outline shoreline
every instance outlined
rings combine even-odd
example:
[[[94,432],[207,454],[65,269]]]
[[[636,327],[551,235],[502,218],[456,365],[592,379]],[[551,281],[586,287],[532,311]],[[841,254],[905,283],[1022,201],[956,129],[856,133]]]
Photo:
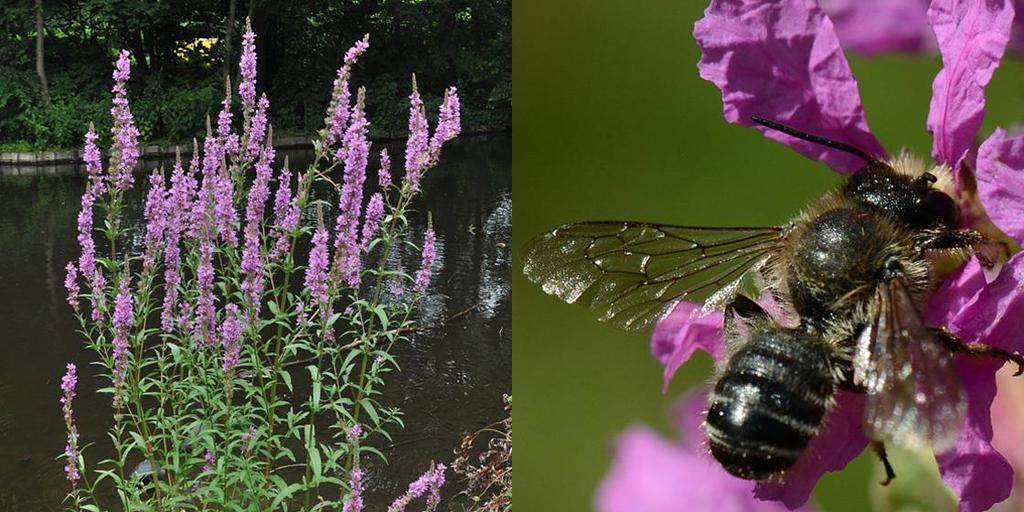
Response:
[[[81,159],[82,150],[14,152],[0,152],[0,176],[65,175],[85,171]],[[181,156],[191,155],[191,142],[186,144],[170,145],[140,145],[139,168],[148,162],[161,162],[174,159],[178,147],[182,148]],[[296,150],[313,148],[314,137],[309,136],[293,136],[289,137],[275,137],[274,148],[280,150]],[[475,136],[505,133],[511,133],[511,128],[487,128],[464,132],[461,136]],[[407,132],[401,132],[369,137],[372,142],[388,142],[406,139]]]

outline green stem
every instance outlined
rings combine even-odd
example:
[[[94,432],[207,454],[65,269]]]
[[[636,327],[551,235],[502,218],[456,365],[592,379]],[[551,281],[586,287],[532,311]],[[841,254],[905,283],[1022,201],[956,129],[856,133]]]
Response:
[[[372,312],[378,306],[384,280],[384,269],[390,256],[390,252],[394,245],[394,238],[397,227],[398,219],[404,215],[404,211],[412,197],[411,189],[404,185],[385,237],[386,242],[381,261],[377,269],[378,277],[375,287],[370,307]],[[370,352],[369,348],[375,326],[376,314],[371,314],[367,324],[367,328],[364,335],[362,347],[363,352],[361,361],[358,385],[355,398],[354,423],[359,424],[362,408],[361,402],[365,396],[364,388],[366,384],[366,373]],[[357,454],[351,452],[346,463],[346,472],[350,470]]]

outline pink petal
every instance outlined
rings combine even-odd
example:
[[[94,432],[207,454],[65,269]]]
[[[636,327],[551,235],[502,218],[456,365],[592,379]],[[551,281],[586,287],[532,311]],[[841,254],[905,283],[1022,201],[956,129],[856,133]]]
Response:
[[[1004,500],[1009,496],[1013,482],[1013,470],[1005,458],[992,447],[993,432],[991,417],[991,405],[996,392],[995,373],[1001,365],[991,360],[961,358],[957,363],[968,398],[968,419],[953,450],[937,456],[940,471],[945,482],[960,498],[960,511],[969,512],[988,510],[991,506]]]
[[[756,115],[790,125],[798,129],[851,144],[870,154],[884,156],[886,151],[870,132],[863,111],[857,86],[829,19],[814,0],[784,0],[773,2],[758,0],[713,0],[705,12],[705,17],[695,24],[694,35],[703,53],[698,66],[701,77],[714,83],[722,92],[724,118],[730,122],[754,127],[749,116]],[[839,172],[849,172],[864,167],[864,161],[854,156],[759,127],[767,137],[785,144],[811,159],[822,160]]]
[[[740,512],[781,511],[786,510],[780,504],[755,500],[751,493],[753,482],[741,480],[728,474],[709,457],[703,457],[668,441],[646,427],[636,426],[626,431],[618,441],[613,467],[600,485],[596,498],[595,509],[599,512],[677,512],[681,510],[713,510],[717,512]]]
[[[1017,475],[1024,474],[1024,444],[1019,441],[1024,438],[1024,379],[1012,375],[1017,369],[1011,365],[1005,365],[996,375],[997,393],[993,403],[991,413],[993,428],[992,446],[1007,459]],[[1018,477],[1008,501],[1001,506],[1001,510],[1024,510],[1024,487]]]
[[[665,365],[663,376],[663,392],[667,391],[670,380],[675,373],[692,355],[697,348],[703,350],[717,360],[722,358],[726,351],[722,335],[723,315],[719,311],[701,316],[701,306],[687,301],[681,301],[670,314],[658,321],[653,331],[651,341],[651,350],[656,359]]]
[[[1019,242],[1024,242],[1024,136],[1007,137],[1003,129],[997,129],[978,149],[976,175],[979,194],[986,211],[993,222],[1004,232]]]
[[[673,406],[672,413],[673,423],[678,427],[682,443],[690,452],[707,455],[708,449],[706,432],[703,427],[708,406],[707,389],[700,388],[689,392],[685,395]]]
[[[1006,47],[1014,14],[1010,0],[934,0],[927,12],[938,42],[944,65],[935,78],[927,125],[934,137],[932,154],[936,161],[945,163],[955,168],[959,166],[982,122],[984,114],[984,90],[999,64]]]
[[[930,324],[948,327],[965,341],[980,342],[1014,351],[1024,348],[1021,332],[1024,327],[1024,253],[1019,253],[1009,260],[992,283],[985,283],[980,266],[975,259],[948,279],[936,293],[929,306],[927,318]],[[957,362],[961,379],[968,395],[968,420],[954,449],[937,457],[944,480],[961,498],[961,511],[985,510],[1009,496],[1013,479],[1013,471],[1009,464],[992,446],[993,432],[991,418],[991,406],[996,389],[995,373],[1002,364],[991,360],[961,357]]]
[[[1013,351],[1024,351],[1024,253],[1018,253],[1005,264],[996,279],[991,283],[985,284],[980,265],[974,259],[941,287],[930,303],[927,319],[931,325],[948,327],[962,339],[969,342],[979,342]]]
[[[925,320],[928,325],[937,326],[943,326],[957,316],[968,304],[973,302],[978,294],[986,285],[986,281],[981,266],[976,258],[971,258],[966,264],[949,275],[932,296],[926,310]]]
[[[825,472],[840,470],[861,453],[867,445],[868,441],[863,431],[864,396],[846,391],[840,391],[835,407],[827,414],[822,428],[818,435],[812,439],[804,453],[794,466],[779,479],[761,482],[755,487],[755,496],[760,499],[780,501],[791,509],[798,507],[805,503],[817,482]]]
[[[823,7],[833,22],[840,41],[844,47],[863,55],[870,56],[891,52],[930,52],[937,46],[927,18],[928,0],[830,0],[823,3]]]

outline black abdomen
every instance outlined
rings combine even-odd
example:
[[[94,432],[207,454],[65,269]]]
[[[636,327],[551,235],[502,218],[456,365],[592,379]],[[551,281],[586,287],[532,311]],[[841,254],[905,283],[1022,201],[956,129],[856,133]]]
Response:
[[[707,431],[712,453],[728,472],[741,478],[759,480],[780,473],[794,464],[811,438],[816,434],[823,416],[832,400],[835,390],[830,361],[830,349],[820,342],[790,331],[780,330],[753,332],[750,341],[733,356],[710,396],[707,418]]]

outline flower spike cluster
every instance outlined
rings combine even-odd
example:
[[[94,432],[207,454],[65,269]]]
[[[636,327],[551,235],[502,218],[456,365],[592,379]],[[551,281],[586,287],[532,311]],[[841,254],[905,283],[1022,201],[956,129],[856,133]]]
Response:
[[[130,331],[134,323],[134,314],[133,299],[129,284],[129,275],[126,263],[124,272],[120,280],[119,291],[116,297],[112,322],[116,334],[112,342],[113,346],[114,371],[114,410],[120,409],[122,402],[130,348],[129,341]]]
[[[440,488],[444,485],[446,468],[444,464],[436,464],[429,469],[415,481],[410,484],[406,493],[399,497],[391,504],[387,510],[389,512],[404,512],[409,504],[414,500],[427,493],[425,512],[431,512],[437,509],[440,499]]]
[[[78,218],[77,232],[82,254],[66,266],[67,301],[79,317],[90,346],[107,370],[113,387],[116,428],[110,432],[122,462],[141,453],[146,457],[132,472],[122,471],[111,479],[120,492],[141,473],[163,479],[169,442],[153,442],[149,435],[182,435],[179,422],[170,433],[146,414],[150,385],[159,381],[162,390],[208,386],[208,381],[223,383],[224,390],[203,389],[202,400],[227,405],[224,424],[194,423],[180,448],[210,439],[200,430],[223,434],[224,446],[207,446],[202,461],[191,460],[174,469],[177,478],[192,478],[192,485],[181,487],[194,498],[202,488],[224,485],[224,468],[238,469],[238,457],[272,467],[281,458],[265,448],[282,440],[283,404],[278,384],[291,388],[289,365],[300,352],[316,352],[318,357],[364,357],[359,375],[329,375],[332,408],[341,406],[343,397],[358,404],[342,447],[353,451],[353,469],[334,483],[349,491],[331,505],[350,512],[362,511],[365,473],[359,468],[360,412],[374,413],[376,386],[389,349],[378,344],[397,326],[374,326],[358,331],[369,310],[374,319],[394,317],[400,305],[407,316],[412,305],[363,300],[359,286],[363,273],[381,279],[411,280],[387,252],[407,240],[406,213],[416,189],[392,186],[388,152],[381,151],[378,190],[364,193],[371,144],[363,87],[351,105],[348,80],[358,57],[368,49],[368,35],[347,51],[335,85],[329,118],[312,167],[293,184],[287,158],[276,176],[272,129],[268,121],[269,99],[263,94],[257,101],[255,35],[248,26],[242,42],[239,91],[243,117],[239,134],[233,131],[231,80],[214,125],[208,116],[203,144],[193,139],[192,156],[186,169],[179,150],[169,176],[160,169],[150,170],[139,249],[120,222],[138,159],[137,132],[126,95],[131,63],[128,52],[121,51],[114,74],[113,145],[105,174],[93,125],[85,135],[83,157],[89,177]],[[65,469],[77,506],[94,490],[75,487],[85,469],[71,408],[76,382],[75,366],[70,365],[62,383],[64,416],[68,433]],[[459,103],[454,88],[447,90],[433,139],[424,133],[420,175],[436,163],[442,145],[459,133]],[[334,182],[316,161],[343,168],[336,220],[325,227],[322,214],[314,229],[302,225],[303,209],[320,208],[312,187]],[[445,466],[432,466],[392,507],[402,511],[414,498],[425,497],[427,511],[438,507]],[[416,278],[426,283],[435,258],[434,233],[430,227],[424,243],[424,267]],[[383,254],[376,272],[362,270],[362,257],[379,245]],[[251,361],[276,364],[270,372],[253,372],[243,366]],[[168,404],[170,414],[193,414],[192,403]],[[380,416],[364,437],[386,432],[383,425],[394,420]],[[336,336],[361,337],[359,344],[327,345]],[[92,298],[91,323],[80,310],[83,294]],[[308,263],[296,251],[311,233]],[[296,293],[292,276],[304,272],[304,289]],[[92,217],[97,206],[106,214],[100,230]],[[93,231],[101,231],[109,243],[97,248]],[[272,312],[276,335],[269,332],[266,312]],[[344,314],[333,314],[337,302],[350,306]],[[159,312],[159,331],[146,325]],[[325,444],[315,444],[315,450],[334,449]],[[147,500],[135,497],[128,508]],[[322,336],[310,343],[311,332]],[[278,183],[270,206],[272,185]]]
[[[768,3],[752,0],[713,0],[693,32],[702,53],[698,68],[701,76],[721,89],[725,120],[750,126],[750,116],[759,116],[850,144],[882,159],[886,151],[871,132],[858,95],[858,86],[844,56],[833,23],[814,0],[790,0]],[[963,213],[959,224],[981,230],[994,237],[1009,236],[1019,245],[1024,239],[1024,137],[1010,137],[999,129],[982,143],[973,162],[969,152],[984,115],[984,89],[999,64],[1009,40],[1014,11],[1011,0],[933,0],[926,14],[945,64],[934,80],[927,127],[934,137],[933,156],[937,163],[952,168],[958,177],[976,173],[977,195],[960,185],[973,181],[958,178],[955,195]],[[1024,342],[1019,335],[1020,318],[1024,318],[1024,256],[1017,254],[1008,260],[995,280],[988,283],[978,262],[974,260],[945,279],[923,312],[927,325],[948,326],[959,338],[1015,352],[1024,350]],[[985,510],[1008,497],[1014,477],[1011,466],[991,445],[993,434],[989,411],[995,392],[996,361],[960,358],[956,365],[968,397],[968,419],[953,450],[936,455],[942,477],[960,498],[961,511]],[[759,499],[780,501],[792,509],[803,504],[822,473],[841,469],[868,445],[862,428],[864,396],[842,391],[821,429],[794,467],[777,480],[757,483],[754,493]],[[664,364],[666,382],[697,348],[719,359],[725,356],[721,314],[700,315],[700,306],[684,302],[656,326],[651,342],[652,353]],[[759,128],[767,136],[815,160],[821,160],[842,174],[856,170],[864,163],[851,155]],[[1005,234],[994,231],[988,219]]]
[[[436,236],[432,226],[429,226],[425,232],[421,258],[421,268],[416,272],[415,285],[417,293],[424,293],[430,281],[432,267],[436,258]]]
[[[439,120],[433,136],[429,136],[429,128],[422,99],[419,95],[415,74],[412,80],[412,92],[409,97],[410,102],[409,135],[407,140],[405,160],[406,180],[413,191],[419,191],[420,181],[425,170],[437,164],[442,145],[458,135],[461,131],[460,106],[456,88],[452,87],[446,90],[444,101],[439,108]]]
[[[257,71],[257,58],[255,46],[255,42],[256,34],[252,31],[250,20],[246,21],[246,30],[243,36],[241,60],[240,59],[239,70],[242,80],[239,86],[239,94],[241,98],[243,109],[247,114],[253,110],[256,102],[256,87],[255,83]]]
[[[111,113],[114,123],[112,128],[113,144],[111,148],[111,171],[110,178],[112,186],[119,190],[125,190],[131,187],[134,181],[132,172],[137,164],[139,157],[138,140],[139,132],[134,123],[133,115],[128,104],[126,83],[130,76],[130,56],[128,50],[121,50],[113,76],[115,83],[113,87],[114,98]]]
[[[327,130],[324,142],[329,146],[342,141],[348,125],[350,113],[350,102],[351,94],[349,88],[349,82],[351,71],[359,56],[369,48],[369,34],[366,34],[362,40],[356,42],[346,53],[343,64],[339,69],[334,83],[330,105],[328,106]]]

